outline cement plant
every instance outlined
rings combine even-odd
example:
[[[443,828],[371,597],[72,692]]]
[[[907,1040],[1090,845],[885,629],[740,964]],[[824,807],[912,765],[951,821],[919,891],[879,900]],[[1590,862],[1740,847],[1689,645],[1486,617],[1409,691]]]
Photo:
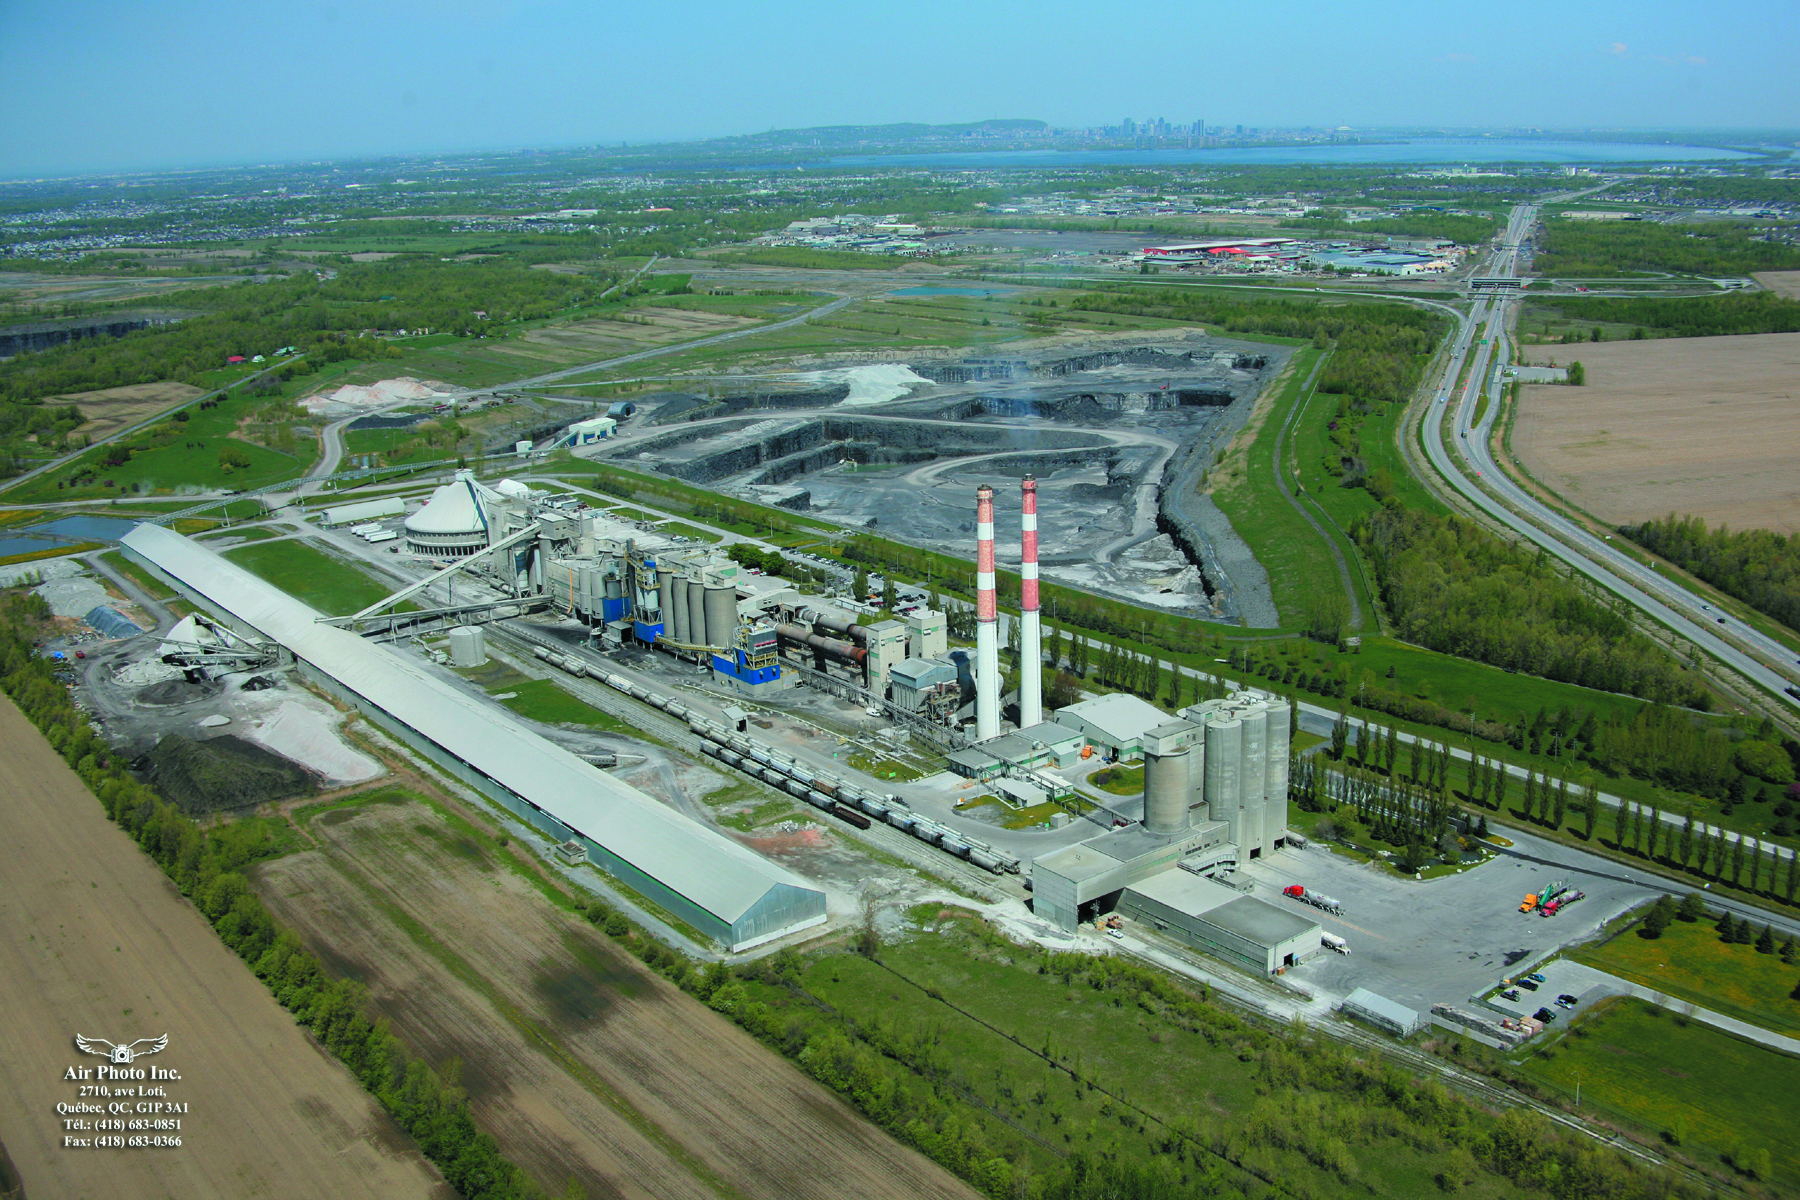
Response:
[[[1779,1097],[1800,1077],[1800,511],[1789,492],[1800,287],[1794,136],[1238,125],[1188,114],[1065,127],[1031,119],[786,129],[689,141],[343,160],[246,141],[274,165],[0,182],[0,729],[1,973],[0,1200],[52,1194],[1061,1200],[1461,1195],[1487,1200],[1772,1200],[1800,1186]],[[451,38],[504,87],[437,62],[431,101],[445,130],[532,105],[524,74],[487,63],[523,12]],[[737,76],[700,54],[670,106]],[[866,20],[766,23],[795,47]],[[772,90],[735,83],[728,125],[752,126]],[[630,34],[564,13],[572,51]],[[1606,67],[1629,74],[1651,58],[1607,33]],[[867,32],[902,53],[927,19]],[[413,91],[363,126],[408,125]],[[635,93],[567,95],[585,114]]]

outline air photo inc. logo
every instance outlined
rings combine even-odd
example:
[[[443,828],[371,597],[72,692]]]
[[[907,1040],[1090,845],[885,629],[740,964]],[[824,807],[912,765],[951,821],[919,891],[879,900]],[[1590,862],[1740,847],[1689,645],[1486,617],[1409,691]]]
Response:
[[[85,1037],[79,1034],[75,1035],[76,1046],[83,1052],[106,1057],[111,1064],[130,1064],[134,1059],[156,1053],[166,1048],[169,1039],[167,1033],[156,1039],[144,1038],[130,1043],[112,1042],[102,1039]]]

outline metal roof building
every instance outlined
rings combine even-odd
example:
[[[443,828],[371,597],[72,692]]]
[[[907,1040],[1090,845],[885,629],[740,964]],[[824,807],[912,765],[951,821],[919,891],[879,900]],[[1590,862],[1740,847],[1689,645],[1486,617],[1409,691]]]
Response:
[[[121,541],[127,555],[198,602],[231,628],[281,644],[305,674],[355,706],[371,719],[556,841],[580,841],[593,862],[673,914],[737,951],[825,921],[825,892],[796,875],[583,761],[434,675],[423,663],[318,621],[319,613],[219,555],[162,527],[141,524]]]
[[[1170,717],[1156,706],[1128,693],[1119,692],[1100,695],[1057,710],[1054,723],[1086,735],[1094,744],[1116,753],[1121,760],[1131,760],[1142,756],[1144,738],[1152,730],[1170,721]]]
[[[1425,1025],[1424,1018],[1417,1012],[1359,986],[1339,1006],[1345,1014],[1358,1018],[1399,1037],[1409,1036]]]

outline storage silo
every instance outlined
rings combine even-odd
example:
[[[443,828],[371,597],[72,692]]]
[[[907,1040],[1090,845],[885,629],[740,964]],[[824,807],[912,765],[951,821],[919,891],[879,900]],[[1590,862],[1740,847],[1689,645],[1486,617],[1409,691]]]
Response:
[[[1146,752],[1144,775],[1144,825],[1150,832],[1162,834],[1176,833],[1186,828],[1190,790],[1189,751],[1183,747],[1166,753]]]
[[[684,581],[685,585],[689,642],[695,644],[707,644],[704,602],[704,584],[697,578],[689,578]]]
[[[667,566],[658,565],[656,573],[660,607],[666,635],[673,641],[686,642],[685,594],[682,603],[677,603],[676,594],[677,579],[674,570]]]
[[[1268,705],[1258,701],[1240,708],[1238,718],[1242,724],[1242,755],[1240,773],[1241,818],[1238,842],[1241,853],[1246,857],[1260,853],[1264,846],[1265,789],[1267,781]]]
[[[1264,834],[1264,852],[1272,851],[1276,841],[1285,837],[1288,808],[1288,798],[1292,712],[1288,704],[1278,699],[1270,704],[1268,715],[1267,780],[1265,789]]]
[[[449,636],[450,659],[454,667],[477,667],[487,662],[484,632],[479,626],[461,626],[451,630]]]
[[[730,647],[734,644],[737,625],[737,603],[736,588],[727,582],[723,583],[709,572],[703,595],[703,602],[707,644],[718,647]]]
[[[1231,839],[1237,842],[1240,826],[1240,778],[1242,743],[1242,722],[1224,710],[1209,714],[1205,727],[1204,792],[1212,820],[1227,822]]]

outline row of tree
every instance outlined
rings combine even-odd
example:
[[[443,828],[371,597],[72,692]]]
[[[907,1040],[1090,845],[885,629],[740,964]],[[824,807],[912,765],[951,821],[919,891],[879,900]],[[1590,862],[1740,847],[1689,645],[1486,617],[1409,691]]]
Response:
[[[280,928],[253,892],[243,871],[273,850],[272,839],[255,824],[234,822],[204,829],[130,773],[127,766],[93,730],[33,646],[49,625],[50,611],[40,596],[14,592],[0,602],[0,685],[97,796],[108,816],[135,839],[303,1026],[339,1059],[381,1103],[462,1196],[487,1200],[531,1200],[545,1194],[523,1171],[500,1154],[494,1138],[477,1130],[452,1067],[441,1072],[409,1054],[385,1024],[368,1019],[366,987],[351,979],[333,979],[294,933]]]
[[[1533,301],[1533,307],[1555,308],[1564,318],[1583,323],[1598,322],[1625,325],[1679,337],[1716,336],[1800,331],[1800,300],[1782,297],[1770,291],[1687,298],[1623,297],[1549,297]]]
[[[1670,516],[1620,528],[1619,532],[1702,579],[1790,627],[1800,632],[1800,536],[1759,529],[1732,532],[1723,524],[1711,530],[1702,518]]]

